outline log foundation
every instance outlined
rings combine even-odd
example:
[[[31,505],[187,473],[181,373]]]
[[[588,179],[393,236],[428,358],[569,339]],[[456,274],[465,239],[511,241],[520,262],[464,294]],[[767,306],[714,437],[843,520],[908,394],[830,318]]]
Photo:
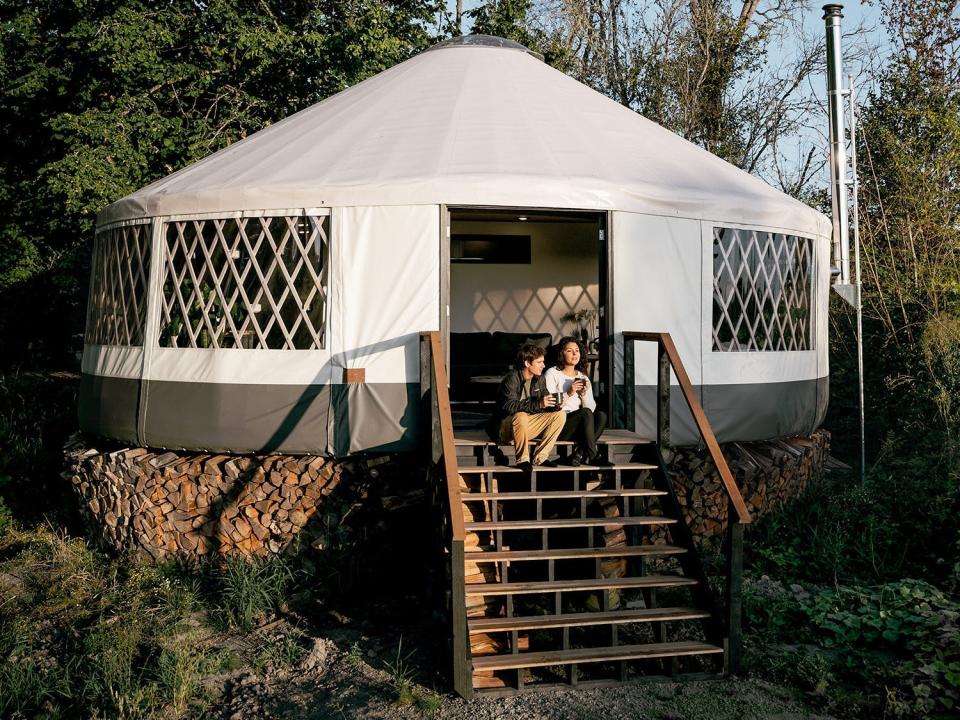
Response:
[[[66,446],[67,473],[80,501],[81,510],[92,533],[113,551],[147,554],[157,560],[174,557],[191,560],[213,553],[225,555],[266,555],[280,552],[301,533],[329,495],[351,474],[362,474],[353,459],[339,460],[316,456],[232,456],[127,448],[106,451],[90,447],[77,435]],[[726,444],[722,449],[755,520],[798,496],[822,475],[829,456],[829,431],[819,430],[811,436],[764,442]],[[704,540],[721,534],[726,526],[727,500],[719,477],[708,455],[695,449],[686,448],[666,453],[678,498],[694,537]],[[607,537],[607,544],[617,544],[617,537]]]
[[[157,560],[172,557],[195,558],[212,553],[227,555],[265,555],[282,551],[296,537],[351,468],[350,463],[317,456],[235,456],[152,450],[140,447],[103,451],[86,445],[81,437],[75,435],[66,446],[67,474],[79,498],[81,511],[90,529],[108,547],[118,552],[146,553]]]
[[[821,428],[810,436],[746,443],[728,443],[721,447],[754,521],[782,507],[789,501],[802,495],[809,485],[822,477],[829,459],[830,432]],[[705,451],[689,448],[682,448],[664,455],[673,480],[676,493],[687,522],[695,538],[702,540],[720,535],[726,527],[728,506],[727,496],[716,468]]]

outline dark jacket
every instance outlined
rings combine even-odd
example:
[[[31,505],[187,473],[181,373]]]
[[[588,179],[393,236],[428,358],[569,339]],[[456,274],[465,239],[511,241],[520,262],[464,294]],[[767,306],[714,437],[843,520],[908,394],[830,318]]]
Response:
[[[521,399],[524,383],[523,372],[515,369],[509,372],[502,378],[498,390],[494,412],[487,424],[487,432],[494,440],[499,441],[499,429],[503,419],[518,412],[524,412],[532,414],[554,411],[554,408],[543,408],[542,399],[548,393],[544,373],[531,379],[530,395],[525,399]]]

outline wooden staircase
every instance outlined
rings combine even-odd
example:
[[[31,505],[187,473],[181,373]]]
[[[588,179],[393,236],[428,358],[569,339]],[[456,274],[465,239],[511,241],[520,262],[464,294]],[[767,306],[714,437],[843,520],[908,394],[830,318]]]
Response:
[[[514,467],[513,447],[496,445],[480,435],[462,433],[455,438],[460,494],[466,536],[464,591],[472,664],[471,683],[474,691],[516,691],[558,682],[576,685],[620,682],[652,673],[674,675],[684,669],[700,672],[721,670],[723,647],[717,623],[712,622],[716,611],[697,586],[706,581],[692,546],[653,540],[651,530],[670,531],[680,518],[659,475],[655,446],[631,433],[611,430],[600,443],[612,467],[542,467],[525,474]],[[573,445],[561,442],[553,458],[563,462]]]
[[[742,525],[732,496],[726,614],[713,596],[690,530],[686,525],[661,453],[661,443],[625,430],[607,430],[599,444],[610,467],[564,465],[573,448],[571,443],[558,443],[553,456],[559,467],[535,467],[529,474],[516,469],[513,447],[495,444],[480,432],[454,432],[449,414],[441,411],[446,389],[441,367],[430,362],[421,375],[429,383],[435,409],[433,459],[445,481],[438,484],[438,502],[447,507],[444,531],[448,562],[453,676],[455,689],[466,698],[475,693],[512,693],[554,685],[593,686],[650,678],[712,675],[736,669],[739,634],[739,574]],[[437,334],[425,334],[422,356],[442,357]]]

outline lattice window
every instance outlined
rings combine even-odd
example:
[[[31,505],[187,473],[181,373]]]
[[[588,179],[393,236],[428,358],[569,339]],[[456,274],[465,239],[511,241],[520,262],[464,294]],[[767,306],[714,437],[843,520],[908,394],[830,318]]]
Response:
[[[188,220],[166,223],[164,230],[165,245],[159,342],[162,347],[274,349],[315,349],[324,347],[328,252],[328,216],[310,215]]]
[[[121,226],[99,231],[95,237],[90,290],[88,303],[85,342],[92,345],[142,346],[146,316],[147,283],[149,275],[151,227],[150,223]]]
[[[728,228],[714,227],[713,338],[713,351],[799,351],[811,349],[812,240],[792,235]]]

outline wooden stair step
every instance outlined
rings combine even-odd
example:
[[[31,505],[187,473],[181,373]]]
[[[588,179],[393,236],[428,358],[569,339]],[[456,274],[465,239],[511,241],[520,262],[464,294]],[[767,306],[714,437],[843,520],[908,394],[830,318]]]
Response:
[[[495,655],[473,658],[473,671],[493,671],[520,668],[623,660],[701,655],[723,653],[723,648],[715,645],[692,641],[680,641],[676,642],[618,646],[598,648],[588,648]]]
[[[653,544],[649,545],[584,548],[570,548],[539,550],[506,550],[476,551],[470,548],[465,554],[465,559],[474,563],[508,561],[514,562],[525,561],[537,561],[585,558],[652,556],[687,553],[687,548],[666,544]]]
[[[659,516],[628,516],[622,517],[552,519],[536,520],[537,519],[504,521],[498,520],[465,522],[466,531],[487,530],[510,530],[588,527],[661,525],[677,523],[676,519]]]
[[[660,608],[571,613],[567,614],[520,617],[476,618],[467,620],[470,634],[505,631],[536,630],[593,625],[607,625],[646,622],[680,621],[701,619],[709,617],[711,613],[691,607],[664,607]]]
[[[559,465],[555,467],[543,466],[534,466],[533,471],[538,473],[545,472],[561,472],[586,471],[595,472],[599,471],[630,470],[638,471],[643,470],[656,470],[657,466],[645,463],[621,463],[608,466],[580,465],[581,466]],[[457,468],[460,475],[498,473],[518,473],[523,472],[515,466],[497,465],[479,465],[475,466],[463,466]]]
[[[497,493],[485,492],[467,492],[461,491],[461,498],[463,502],[490,500],[506,501],[511,500],[559,499],[572,498],[605,498],[628,497],[662,496],[668,494],[664,491],[645,488],[625,488],[623,489],[575,490],[551,491],[527,491],[515,492],[505,491]]]
[[[597,445],[606,445],[610,446],[621,445],[644,445],[654,443],[652,439],[646,438],[628,430],[607,429],[597,441]],[[461,430],[455,432],[455,446],[500,446],[513,448],[512,444],[506,443],[496,443],[482,430]],[[557,441],[556,446],[572,445],[574,441]]]
[[[659,576],[650,575],[640,577],[542,581],[527,582],[484,583],[466,584],[465,589],[466,595],[487,595],[528,594],[570,591],[589,591],[611,589],[652,588],[672,587],[696,585],[696,580],[680,576]]]

